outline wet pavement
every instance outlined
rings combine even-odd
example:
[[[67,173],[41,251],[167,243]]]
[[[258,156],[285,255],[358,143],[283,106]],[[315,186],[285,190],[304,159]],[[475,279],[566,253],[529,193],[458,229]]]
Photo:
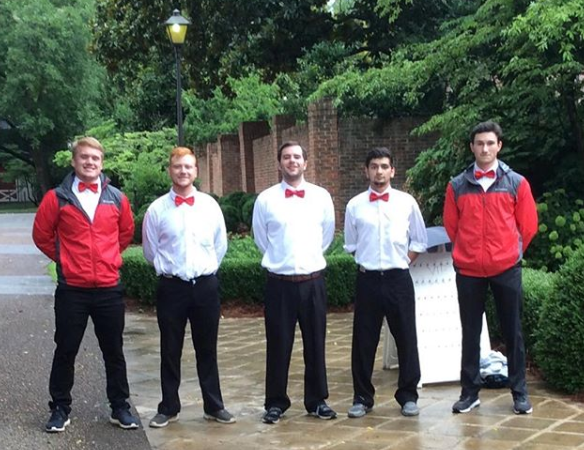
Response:
[[[146,432],[153,449],[166,450],[198,449],[215,450],[226,449],[249,450],[293,449],[298,450],[318,449],[337,450],[429,449],[459,450],[498,449],[555,450],[584,449],[584,404],[573,402],[566,397],[549,392],[542,383],[531,380],[529,384],[534,410],[533,415],[517,416],[512,412],[511,396],[507,390],[482,390],[481,406],[468,414],[453,415],[450,407],[459,397],[459,383],[425,385],[420,391],[420,416],[408,418],[403,417],[393,396],[397,383],[397,371],[382,369],[382,348],[378,352],[374,380],[377,391],[375,409],[362,419],[350,419],[345,415],[352,402],[352,385],[350,367],[352,313],[328,315],[327,362],[330,394],[329,403],[339,414],[337,420],[325,421],[306,415],[302,403],[303,381],[302,340],[297,335],[290,372],[289,393],[293,403],[282,421],[275,425],[262,424],[264,382],[265,346],[263,319],[222,319],[220,326],[219,362],[223,395],[226,406],[237,418],[237,423],[226,426],[203,420],[202,402],[195,369],[192,346],[188,335],[183,353],[183,382],[181,386],[182,410],[179,421],[163,429],[146,428]],[[130,314],[127,319],[125,348],[128,361],[133,401],[145,425],[155,413],[160,397],[159,376],[158,332],[155,318],[146,314]]]
[[[190,337],[186,337],[183,357],[182,410],[179,421],[161,429],[148,428],[147,423],[154,414],[160,398],[158,330],[155,317],[145,313],[127,313],[125,347],[133,403],[145,426],[142,430],[125,432],[107,424],[108,409],[104,395],[104,375],[99,350],[89,326],[76,366],[75,406],[71,425],[66,432],[56,436],[45,434],[42,428],[47,417],[47,381],[53,347],[52,284],[46,274],[47,259],[31,249],[30,235],[31,215],[0,215],[0,377],[0,411],[4,419],[0,431],[0,449],[103,449],[210,450],[270,450],[274,449],[379,450],[390,449],[507,450],[511,449],[544,450],[584,449],[584,405],[547,389],[543,384],[532,379],[529,384],[534,414],[516,417],[511,410],[511,397],[506,390],[482,390],[481,406],[468,414],[451,414],[451,405],[459,396],[458,383],[426,385],[420,390],[420,417],[403,418],[393,397],[397,381],[396,370],[382,371],[382,352],[379,348],[374,377],[377,392],[375,409],[362,419],[349,419],[345,414],[353,399],[350,368],[352,314],[328,314],[327,361],[330,394],[329,403],[340,415],[336,420],[326,421],[307,416],[302,405],[303,376],[302,341],[297,337],[290,372],[289,391],[293,404],[279,425],[261,424],[263,408],[265,352],[263,320],[255,318],[221,319],[219,342],[219,364],[225,405],[237,417],[237,424],[224,425],[204,420]]]

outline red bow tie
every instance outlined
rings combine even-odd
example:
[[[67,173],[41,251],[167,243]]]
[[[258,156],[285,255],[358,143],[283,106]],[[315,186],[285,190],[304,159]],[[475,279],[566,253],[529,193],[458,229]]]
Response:
[[[490,170],[486,172],[481,171],[477,170],[474,174],[476,179],[478,180],[484,177],[490,178],[493,179],[496,177],[495,171],[494,170]]]
[[[383,194],[380,195],[375,193],[376,192],[371,192],[369,198],[369,199],[372,203],[374,201],[381,200],[387,202],[389,199],[389,193],[387,192]]]
[[[181,204],[186,203],[187,205],[192,206],[194,203],[194,196],[191,196],[187,198],[184,198],[177,195],[175,198],[175,204],[176,206],[180,206]]]
[[[304,198],[305,194],[305,191],[303,190],[296,190],[286,189],[285,192],[285,198],[288,198],[293,196],[297,196],[301,198]]]
[[[83,192],[87,189],[88,189],[94,193],[97,193],[98,191],[98,184],[96,183],[92,183],[90,184],[82,182],[79,182],[78,188],[79,190],[79,192]]]

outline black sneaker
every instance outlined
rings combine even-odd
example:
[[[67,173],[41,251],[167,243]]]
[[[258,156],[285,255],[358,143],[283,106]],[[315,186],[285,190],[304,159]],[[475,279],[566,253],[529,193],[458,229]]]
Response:
[[[310,415],[325,420],[329,420],[334,419],[337,417],[337,413],[333,410],[324,402],[323,402],[317,406],[315,410],[316,411],[309,412]]]
[[[237,422],[234,416],[225,409],[221,409],[213,413],[204,413],[204,419],[209,420],[213,420],[223,424],[229,424]]]
[[[461,396],[459,400],[453,405],[452,410],[453,413],[466,413],[470,412],[474,408],[480,406],[480,401],[477,395],[473,396],[467,396],[465,397]]]
[[[521,395],[514,398],[514,414],[531,414],[533,410],[532,405],[527,395]]]
[[[127,408],[119,408],[114,410],[113,409],[111,416],[109,420],[112,424],[116,425],[123,429],[129,430],[130,429],[135,429],[139,428],[139,423],[138,419],[133,416]]]
[[[262,419],[263,423],[270,424],[274,424],[278,423],[283,415],[283,412],[280,408],[276,407],[270,407],[266,412],[263,417]]]
[[[67,413],[60,407],[56,407],[56,408],[52,410],[51,415],[49,420],[45,426],[45,432],[52,433],[63,432],[70,423]]]

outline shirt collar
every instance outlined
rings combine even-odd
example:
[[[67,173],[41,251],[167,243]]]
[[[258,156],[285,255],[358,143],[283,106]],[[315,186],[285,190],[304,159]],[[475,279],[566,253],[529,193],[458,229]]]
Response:
[[[174,201],[177,196],[180,196],[172,189],[174,188],[171,188],[169,194],[172,201]],[[189,196],[187,196],[187,198],[191,196],[195,196],[195,195],[197,191],[196,187],[193,184],[193,190]]]

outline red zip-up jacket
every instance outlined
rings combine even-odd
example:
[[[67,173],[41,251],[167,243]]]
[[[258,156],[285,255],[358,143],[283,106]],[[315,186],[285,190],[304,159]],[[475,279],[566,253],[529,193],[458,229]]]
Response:
[[[474,163],[453,179],[447,186],[443,218],[445,228],[449,237],[453,244],[453,260],[455,269],[462,275],[478,277],[490,277],[501,273],[517,264],[535,235],[538,227],[538,220],[536,206],[529,184],[525,178],[512,170],[508,165],[499,160],[495,181],[485,193],[474,177]]]
[[[33,239],[36,245],[44,254],[57,263],[58,282],[63,285],[86,288],[114,287],[119,284],[119,272],[122,262],[121,253],[131,242],[134,231],[134,220],[129,202],[124,194],[109,184],[109,179],[101,175],[102,190],[92,223],[72,190],[74,173],[67,176],[60,186],[48,192],[44,197],[36,214],[33,229]]]

